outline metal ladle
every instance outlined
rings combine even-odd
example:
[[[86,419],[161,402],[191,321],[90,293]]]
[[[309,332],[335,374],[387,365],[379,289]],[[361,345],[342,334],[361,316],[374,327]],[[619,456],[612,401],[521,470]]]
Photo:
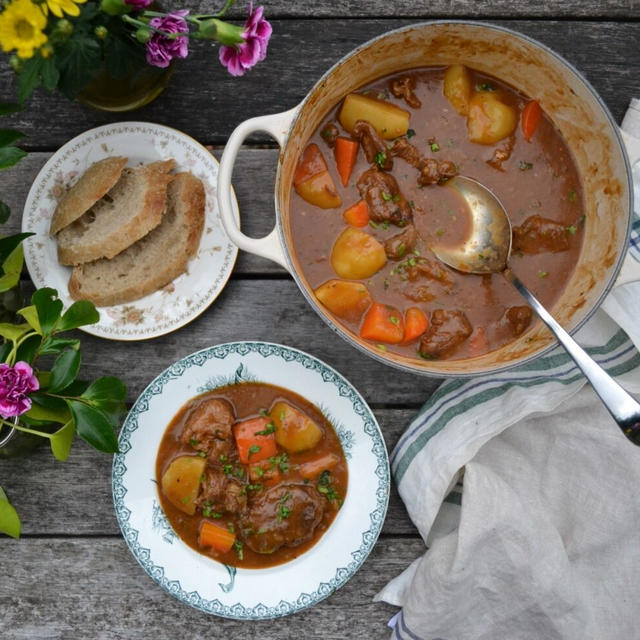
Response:
[[[480,183],[468,177],[457,176],[447,181],[446,186],[458,192],[468,205],[471,219],[471,232],[463,244],[455,247],[433,246],[432,250],[438,259],[458,271],[476,274],[500,273],[515,287],[550,330],[579,367],[627,438],[640,447],[640,405],[583,350],[560,325],[508,267],[512,240],[511,224],[503,206],[494,194]]]

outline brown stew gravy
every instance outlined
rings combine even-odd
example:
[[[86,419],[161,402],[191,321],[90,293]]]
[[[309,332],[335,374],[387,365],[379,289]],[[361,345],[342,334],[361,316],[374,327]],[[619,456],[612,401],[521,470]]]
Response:
[[[491,189],[504,204],[515,230],[511,265],[514,272],[547,307],[551,307],[564,289],[577,261],[583,238],[584,209],[580,178],[567,145],[549,118],[543,113],[529,142],[524,138],[520,116],[529,99],[498,79],[468,70],[475,92],[493,92],[518,115],[517,126],[511,135],[491,145],[470,142],[466,116],[458,113],[443,92],[444,68],[425,68],[380,79],[357,92],[390,103],[410,112],[409,131],[395,140],[381,140],[394,163],[390,171],[367,160],[362,142],[347,186],[342,185],[331,144],[336,135],[355,138],[339,124],[340,105],[326,117],[309,141],[320,148],[342,205],[324,210],[307,202],[292,187],[290,219],[293,242],[301,269],[312,290],[338,277],[331,263],[332,249],[339,235],[349,226],[343,217],[344,210],[364,198],[356,183],[370,168],[394,177],[402,195],[410,205],[418,241],[398,260],[388,256],[386,264],[368,278],[352,279],[365,286],[374,302],[394,307],[402,317],[410,307],[418,307],[428,318],[431,331],[452,328],[447,312],[464,314],[469,325],[465,335],[454,347],[439,351],[417,338],[405,344],[373,339],[369,341],[379,349],[415,357],[459,359],[481,355],[513,340],[532,324],[531,311],[513,287],[500,275],[463,275],[438,262],[429,247],[437,243],[455,244],[468,233],[468,213],[451,191],[440,183],[418,186],[418,170],[391,149],[398,139],[417,148],[423,159],[451,163],[457,173],[472,177]],[[372,221],[361,229],[383,244],[404,230],[403,226]],[[421,104],[420,108],[391,93],[392,82],[410,77],[414,83],[413,95]],[[333,317],[357,336],[362,330],[366,310],[360,316]],[[427,263],[422,273],[415,270],[415,262]],[[473,340],[481,329],[483,340]]]
[[[186,403],[171,421],[161,441],[156,462],[156,475],[161,505],[174,531],[193,549],[220,562],[242,568],[264,568],[288,562],[302,555],[318,541],[330,526],[346,496],[348,479],[347,463],[339,440],[332,426],[314,405],[292,391],[262,383],[242,383],[219,388],[198,396]],[[248,464],[241,463],[234,433],[237,425],[250,420],[263,420],[264,431],[271,431],[272,420],[265,413],[283,401],[312,421],[321,432],[321,437],[313,447],[297,452],[288,452],[278,443],[274,455],[254,463],[250,455]],[[163,488],[163,477],[174,460],[188,456],[204,466],[197,490],[193,516],[183,512],[190,505],[187,499],[172,503]],[[236,537],[232,548],[224,553],[200,544],[200,532],[205,521],[232,531]],[[233,415],[231,431],[222,426],[220,408],[231,408]],[[318,466],[315,473],[307,473],[309,466],[328,457],[333,461],[329,469]],[[250,477],[249,465],[262,467],[260,478]],[[282,546],[270,552],[275,535]],[[255,552],[252,545],[265,552]],[[266,548],[260,541],[267,538]],[[291,522],[291,529],[283,530]]]

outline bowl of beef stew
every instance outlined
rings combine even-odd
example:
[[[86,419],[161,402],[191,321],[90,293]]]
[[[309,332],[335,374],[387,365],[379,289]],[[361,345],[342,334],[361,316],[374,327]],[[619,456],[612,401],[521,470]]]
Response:
[[[126,542],[139,563],[158,584],[178,599],[205,612],[237,619],[273,618],[297,612],[329,596],[355,573],[373,548],[383,523],[389,496],[390,476],[385,444],[374,416],[360,395],[340,374],[309,354],[282,345],[260,342],[237,342],[211,347],[181,359],[159,375],[138,398],[127,418],[119,438],[120,453],[114,459],[112,479],[115,511]]]
[[[493,191],[508,212],[513,228],[511,268],[569,331],[575,331],[595,312],[619,273],[627,244],[632,212],[632,188],[630,166],[619,131],[605,105],[585,79],[557,54],[530,38],[500,27],[467,22],[434,22],[405,27],[372,40],[345,57],[320,79],[302,103],[288,112],[246,121],[233,132],[223,156],[217,190],[226,230],[239,247],[270,258],[288,268],[313,309],[342,337],[381,362],[420,374],[443,376],[466,376],[494,372],[529,361],[554,346],[553,338],[501,275],[464,275],[438,262],[430,248],[438,244],[456,245],[466,237],[470,212],[446,181],[457,174],[474,178]],[[269,131],[281,145],[275,189],[276,228],[269,236],[257,240],[245,237],[226,212],[230,172],[241,140],[253,130]]]

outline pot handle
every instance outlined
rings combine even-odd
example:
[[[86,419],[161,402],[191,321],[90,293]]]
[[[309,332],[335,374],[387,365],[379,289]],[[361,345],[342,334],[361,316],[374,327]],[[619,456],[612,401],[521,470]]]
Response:
[[[289,270],[286,257],[278,233],[277,224],[269,234],[261,238],[252,238],[242,233],[233,213],[231,179],[238,152],[247,136],[257,131],[263,131],[272,136],[282,148],[287,137],[291,123],[299,111],[300,105],[289,110],[276,114],[251,118],[238,125],[229,138],[225,147],[220,161],[217,184],[217,198],[222,222],[226,232],[232,241],[241,249],[271,260]]]
[[[620,133],[623,141],[631,167],[633,168],[634,164],[640,159],[640,139],[636,138],[620,128]]]

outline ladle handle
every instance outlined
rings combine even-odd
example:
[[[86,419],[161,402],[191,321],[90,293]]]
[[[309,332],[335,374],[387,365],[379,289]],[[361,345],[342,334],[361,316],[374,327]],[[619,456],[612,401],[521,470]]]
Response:
[[[591,358],[563,328],[515,275],[509,268],[503,272],[504,277],[513,284],[574,360],[623,432],[628,439],[635,444],[640,446],[640,404],[629,394]]]

